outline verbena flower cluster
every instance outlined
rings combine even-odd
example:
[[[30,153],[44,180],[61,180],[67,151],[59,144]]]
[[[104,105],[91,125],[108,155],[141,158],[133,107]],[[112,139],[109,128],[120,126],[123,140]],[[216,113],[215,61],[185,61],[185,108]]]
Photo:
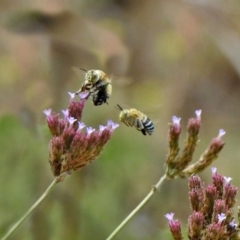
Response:
[[[51,167],[54,176],[59,176],[64,173],[70,173],[86,166],[98,157],[114,131],[119,125],[110,120],[109,119],[106,126],[100,125],[98,130],[91,127],[85,127],[85,123],[81,122],[82,113],[86,99],[86,93],[80,94],[79,93],[80,101],[73,101],[75,94],[70,93],[70,103],[67,109],[62,111],[63,115],[61,119],[58,113],[52,113],[51,108],[43,111],[46,116],[46,120],[50,131],[53,136],[49,144],[49,160]]]
[[[231,240],[240,239],[239,232],[239,218],[240,214],[238,211],[238,225],[234,219],[234,206],[236,202],[237,188],[230,184],[231,178],[228,178],[217,173],[217,169],[212,167],[212,183],[205,187],[199,176],[195,175],[188,178],[189,194],[189,199],[192,212],[188,218],[187,231],[188,239],[193,240],[198,240],[202,239],[207,240],[213,240],[220,239],[224,240],[231,239]],[[170,213],[165,215],[168,220],[170,230],[174,239],[179,240],[183,239],[180,222],[173,219],[174,213]]]
[[[197,162],[190,165],[188,164],[192,161],[194,152],[197,146],[199,139],[199,134],[201,126],[201,110],[196,110],[196,118],[190,118],[188,122],[187,129],[187,135],[182,153],[183,154],[179,154],[180,150],[179,143],[179,139],[181,131],[180,118],[174,116],[172,119],[172,123],[169,124],[169,134],[168,132],[169,140],[169,149],[165,164],[167,177],[172,179],[178,176],[181,177],[186,177],[192,174],[202,171],[211,164],[213,160],[217,158],[219,153],[222,149],[225,143],[222,141],[222,137],[226,132],[222,129],[219,130],[219,135],[211,141],[209,146]]]

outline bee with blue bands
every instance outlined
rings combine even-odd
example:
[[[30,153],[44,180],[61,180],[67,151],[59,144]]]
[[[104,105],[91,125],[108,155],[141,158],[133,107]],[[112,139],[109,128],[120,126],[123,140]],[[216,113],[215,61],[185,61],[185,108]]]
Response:
[[[141,131],[143,135],[152,135],[152,134],[154,130],[154,125],[152,121],[144,114],[138,110],[136,109],[124,109],[119,105],[117,104],[118,109],[119,107],[120,113],[119,118],[121,122],[122,122],[125,124],[130,127],[134,127],[139,131]]]

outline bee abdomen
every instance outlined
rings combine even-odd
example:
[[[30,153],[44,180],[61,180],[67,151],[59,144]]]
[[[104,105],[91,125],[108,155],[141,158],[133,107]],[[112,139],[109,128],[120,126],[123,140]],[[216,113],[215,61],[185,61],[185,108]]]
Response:
[[[95,106],[102,105],[104,103],[108,104],[107,100],[109,99],[109,95],[108,95],[104,93],[99,92],[98,94],[93,95],[92,99],[93,103]]]
[[[148,118],[143,122],[143,125],[147,133],[150,135],[153,133],[154,129],[154,125],[152,121]]]
[[[94,93],[93,92],[92,99],[93,103],[95,106],[102,105],[104,103],[108,104],[107,100],[109,99],[110,95],[107,90],[108,90],[109,85],[107,84],[103,86],[101,86],[101,88],[99,90]]]

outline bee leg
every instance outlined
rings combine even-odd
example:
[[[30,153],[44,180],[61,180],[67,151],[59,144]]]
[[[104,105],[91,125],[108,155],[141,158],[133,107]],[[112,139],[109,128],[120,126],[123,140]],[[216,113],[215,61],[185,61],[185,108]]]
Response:
[[[81,89],[78,90],[78,91],[74,93],[75,95],[75,96],[79,94],[81,91]]]
[[[129,127],[130,126],[132,125],[129,125],[126,121],[122,121],[125,125]]]
[[[140,119],[137,119],[136,122],[136,126],[137,130],[141,131],[143,135],[146,135],[146,131],[142,122]]]
[[[146,131],[147,130],[143,129],[141,130],[142,134],[146,136]]]

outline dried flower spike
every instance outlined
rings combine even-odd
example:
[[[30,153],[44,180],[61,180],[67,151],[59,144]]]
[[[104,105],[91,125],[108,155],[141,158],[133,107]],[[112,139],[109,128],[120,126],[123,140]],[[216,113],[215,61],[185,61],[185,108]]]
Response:
[[[182,171],[182,176],[185,176],[197,173],[202,171],[207,167],[217,158],[219,153],[222,149],[224,145],[224,143],[222,139],[222,136],[225,135],[225,131],[222,129],[219,130],[219,135],[211,141],[210,145],[200,158],[196,163],[192,164],[186,168]]]
[[[237,188],[231,185],[230,182],[232,178],[223,176],[217,173],[217,169],[212,167],[212,175],[213,183],[204,188],[204,184],[201,180],[199,176],[194,175],[189,178],[189,198],[192,212],[188,219],[188,239],[195,240],[199,240],[203,239],[205,240],[228,239],[235,240],[239,239],[239,224],[236,224],[234,220],[234,205],[236,201],[235,199],[237,191]],[[169,221],[169,226],[174,239],[179,239],[177,233],[179,233],[180,223],[173,220],[174,213],[164,215]],[[238,222],[240,218],[240,211],[238,211]]]
[[[188,126],[187,127],[188,133],[187,137],[185,141],[185,145],[183,151],[182,156],[181,156],[176,160],[180,163],[179,166],[179,171],[181,171],[186,168],[186,167],[192,160],[193,154],[199,140],[199,133],[201,125],[201,110],[195,110],[196,118],[190,118],[188,122]]]
[[[169,150],[166,161],[166,173],[169,178],[173,178],[178,175],[183,177],[185,177],[181,175],[181,173],[187,166],[191,161],[192,159],[193,154],[197,145],[199,132],[201,125],[201,110],[197,110],[196,112],[195,110],[196,117],[194,118],[189,119],[188,126],[188,133],[187,137],[185,141],[185,145],[181,156],[178,156],[179,150],[179,136],[181,131],[180,122],[180,118],[175,117],[175,115],[172,119],[172,123],[169,126]]]
[[[166,172],[169,178],[170,177],[174,177],[174,176],[177,171],[177,164],[175,161],[180,149],[179,146],[179,137],[181,132],[181,128],[180,123],[181,118],[179,118],[175,116],[173,116],[172,119],[172,123],[169,124],[169,131],[168,135],[169,141],[169,150],[166,161],[165,166],[166,164]]]
[[[197,211],[195,212],[201,211],[204,205],[204,184],[201,180],[199,176],[195,175],[194,175],[190,177],[189,177],[188,181],[189,191],[189,199],[192,211]]]
[[[89,164],[99,156],[107,142],[118,125],[110,120],[108,121],[106,126],[99,125],[99,131],[88,126],[84,132],[85,123],[80,122],[85,101],[86,101],[86,96],[80,94],[80,101],[73,101],[74,94],[69,93],[70,97],[70,103],[68,109],[62,111],[63,115],[63,119],[59,119],[59,114],[51,114],[52,110],[50,109],[44,111],[50,132],[52,133],[53,137],[49,144],[49,160],[54,176],[59,176],[65,173],[70,173],[79,169]]]
[[[201,234],[204,224],[204,218],[203,213],[194,211],[189,217],[188,220],[188,235],[190,238],[188,239],[202,239],[202,232]]]
[[[182,240],[183,238],[181,231],[181,226],[179,220],[175,220],[173,219],[174,215],[174,213],[169,213],[164,216],[167,218],[170,229],[171,232],[174,239],[177,240]]]

